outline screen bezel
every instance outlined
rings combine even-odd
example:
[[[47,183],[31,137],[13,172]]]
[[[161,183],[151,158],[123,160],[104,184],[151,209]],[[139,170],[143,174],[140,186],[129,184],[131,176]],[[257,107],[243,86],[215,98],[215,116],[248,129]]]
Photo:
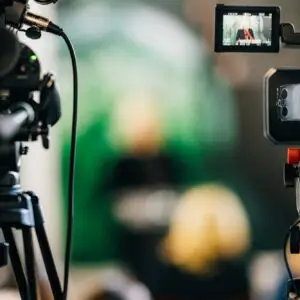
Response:
[[[288,84],[300,84],[300,69],[292,68],[282,68],[278,69],[272,68],[266,74],[264,80],[264,135],[275,144],[279,144],[283,145],[290,146],[300,145],[300,121],[294,121],[282,122],[278,117],[278,113],[276,104],[277,100],[277,89],[281,86]]]
[[[280,7],[276,6],[229,6],[221,4],[217,4],[215,11],[215,52],[251,52],[249,53],[257,52],[270,53],[279,52],[280,46]],[[262,12],[267,14],[272,13],[272,46],[249,46],[223,46],[223,16],[228,13],[260,13]]]

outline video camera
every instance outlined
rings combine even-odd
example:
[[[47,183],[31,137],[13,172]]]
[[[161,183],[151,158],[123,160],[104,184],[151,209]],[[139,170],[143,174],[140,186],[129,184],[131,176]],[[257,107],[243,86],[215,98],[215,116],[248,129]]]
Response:
[[[62,29],[46,18],[35,14],[29,11],[28,0],[0,0],[0,139],[0,229],[2,230],[5,242],[0,244],[0,267],[7,265],[9,256],[22,300],[39,300],[35,269],[36,264],[34,253],[32,229],[35,230],[54,300],[67,300],[70,255],[71,251],[72,223],[70,215],[68,226],[64,283],[62,288],[58,275],[49,243],[44,226],[44,222],[38,198],[33,191],[23,192],[20,181],[20,157],[27,154],[29,147],[24,147],[23,143],[37,140],[41,135],[43,147],[48,149],[50,145],[49,133],[51,127],[55,125],[61,117],[61,106],[59,93],[56,87],[54,77],[51,73],[41,75],[41,65],[37,55],[31,48],[20,41],[14,31],[20,31],[25,32],[28,38],[37,39],[41,37],[41,32],[46,31],[62,37],[66,43],[71,54],[74,77],[74,104],[77,104],[77,91],[78,81],[76,61],[76,56],[70,40]],[[70,190],[73,191],[75,146],[76,140],[76,116],[73,124],[70,166]],[[13,229],[21,230],[23,238],[23,256],[26,263],[22,263],[13,233]],[[34,0],[44,5],[58,2],[56,0]],[[71,191],[68,199],[73,202],[73,195]],[[78,106],[74,106],[75,113]]]
[[[294,26],[289,23],[280,23],[280,7],[270,6],[228,6],[221,4],[217,4],[215,12],[215,52],[271,53],[276,53],[280,51],[280,43],[287,47],[295,48],[300,46],[300,33],[295,32]],[[292,145],[300,145],[300,69],[292,68],[272,68],[265,74],[263,83],[264,87],[264,130],[265,136],[275,144]],[[300,149],[288,148],[288,161],[284,166],[284,182],[286,187],[295,187],[297,208],[298,212],[298,219],[290,228],[285,240],[284,253],[284,258],[289,277],[289,281],[287,289],[287,297],[289,300],[296,299],[300,299],[300,278],[294,279],[288,262],[286,250],[289,242],[290,254],[300,254],[300,248]]]
[[[217,4],[215,14],[215,52],[268,53],[278,53],[280,49],[280,42],[287,47],[295,47],[300,46],[300,33],[296,33],[293,25],[289,23],[280,23],[280,7],[268,6],[228,6],[221,4]],[[277,69],[273,68],[265,74],[264,81],[264,128],[265,136],[275,144],[292,145],[300,144],[300,69],[283,68]]]
[[[45,30],[56,34],[60,34],[60,29],[48,20],[32,13],[28,12],[28,0],[20,0],[16,1],[8,0],[0,0],[0,41],[2,46],[0,48],[0,113],[2,117],[0,119],[0,146],[4,143],[15,141],[24,141],[35,140],[41,134],[44,148],[49,148],[49,141],[48,136],[49,130],[49,126],[54,126],[59,120],[61,115],[59,95],[55,86],[55,82],[52,74],[46,74],[41,79],[41,66],[37,55],[31,48],[20,42],[11,29],[21,30],[24,31],[23,26],[27,26],[26,35],[30,38],[36,39],[41,37],[41,31]],[[33,92],[40,92],[40,98],[38,102],[33,99]],[[57,1],[40,1],[38,3],[45,4],[53,3]]]

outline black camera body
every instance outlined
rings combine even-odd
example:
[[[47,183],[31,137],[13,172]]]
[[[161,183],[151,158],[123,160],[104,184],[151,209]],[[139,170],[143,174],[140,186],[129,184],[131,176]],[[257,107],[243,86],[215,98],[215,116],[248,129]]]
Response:
[[[0,1],[0,19],[4,20],[3,25],[0,21],[0,41],[3,46],[0,49],[0,117],[0,148],[8,143],[30,141],[35,141],[40,135],[42,138],[42,144],[47,150],[50,146],[49,133],[50,129],[58,122],[61,117],[61,106],[59,94],[57,90],[53,75],[49,73],[41,75],[41,66],[37,54],[28,46],[19,41],[18,37],[8,28],[9,26],[26,32],[27,37],[35,39],[40,38],[42,30],[54,33],[56,32],[60,33],[60,28],[47,19],[32,13],[28,11],[28,0]],[[57,1],[51,0],[37,1],[42,4],[48,4]],[[25,31],[23,25],[28,26]],[[22,119],[19,117],[22,113]]]
[[[217,4],[215,11],[215,52],[269,53],[276,53],[280,51],[280,43],[287,47],[295,48],[300,46],[300,34],[296,32],[292,23],[280,23],[281,8],[277,6],[228,6],[221,4]],[[300,144],[300,69],[290,68],[272,68],[265,74],[263,83],[264,87],[263,108],[264,106],[264,129],[265,137],[274,143],[290,146]]]
[[[0,86],[2,90],[8,90],[12,92],[15,90],[21,90],[22,92],[27,91],[29,92],[38,90],[40,85],[41,77],[41,68],[40,63],[38,57],[34,51],[30,48],[24,44],[20,43],[20,53],[19,58],[14,68],[7,75],[2,78],[0,76]]]

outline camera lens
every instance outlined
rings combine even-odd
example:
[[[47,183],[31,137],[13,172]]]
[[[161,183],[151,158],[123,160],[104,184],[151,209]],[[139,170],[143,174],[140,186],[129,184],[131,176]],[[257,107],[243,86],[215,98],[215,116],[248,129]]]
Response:
[[[288,109],[285,107],[283,107],[282,110],[282,116],[285,117],[288,115]]]
[[[283,89],[280,94],[280,98],[284,100],[287,98],[288,94],[287,90],[285,89]]]

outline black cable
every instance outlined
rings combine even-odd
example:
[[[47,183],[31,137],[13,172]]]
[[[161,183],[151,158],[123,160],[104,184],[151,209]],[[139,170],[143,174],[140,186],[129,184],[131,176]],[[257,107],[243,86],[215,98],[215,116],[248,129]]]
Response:
[[[293,286],[294,290],[294,292],[298,295],[296,296],[300,296],[299,290],[298,290],[294,280],[293,277],[293,275],[288,261],[287,252],[286,248],[287,248],[290,236],[290,229],[285,236],[283,252],[284,256],[284,261],[286,269],[288,273],[289,278]],[[300,220],[297,220],[291,227],[297,226],[300,224]]]
[[[66,246],[65,259],[64,274],[63,295],[62,299],[67,300],[69,277],[69,270],[71,258],[72,242],[73,221],[74,213],[74,182],[76,149],[77,122],[78,114],[78,74],[76,58],[76,54],[71,42],[68,37],[63,31],[60,34],[66,43],[71,57],[73,72],[73,107],[72,130],[71,136],[70,159],[69,175],[68,198],[68,210],[67,233]]]

